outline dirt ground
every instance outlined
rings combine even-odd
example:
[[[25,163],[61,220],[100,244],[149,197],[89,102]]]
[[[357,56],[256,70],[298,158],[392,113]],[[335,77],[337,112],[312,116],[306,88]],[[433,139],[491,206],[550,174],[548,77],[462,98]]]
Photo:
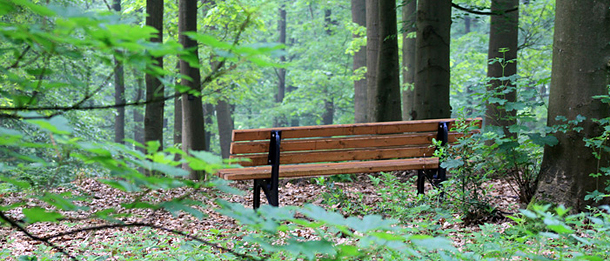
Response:
[[[92,178],[78,180],[64,187],[53,189],[52,192],[58,193],[70,191],[75,195],[91,195],[93,200],[79,203],[90,208],[86,211],[70,212],[64,215],[70,220],[54,223],[46,222],[29,225],[27,229],[34,235],[42,237],[80,228],[108,224],[103,220],[87,218],[93,213],[108,208],[114,208],[121,212],[127,212],[120,204],[128,202],[136,196],[109,187]],[[176,216],[164,211],[139,210],[129,210],[134,215],[122,221],[127,222],[144,222],[203,236],[212,235],[211,229],[228,231],[222,234],[229,240],[235,240],[227,237],[242,231],[241,226],[233,219],[219,214],[210,207],[199,208],[207,216],[202,219],[196,219],[189,215],[183,214]],[[302,179],[298,180],[280,180],[280,205],[300,206],[307,203],[321,205],[323,200],[322,194],[330,191],[328,187],[316,184],[312,179]],[[381,200],[378,190],[367,175],[354,175],[352,182],[335,182],[334,186],[341,189],[347,197],[362,204],[374,205]],[[117,240],[116,229],[125,232],[134,232],[139,228],[117,228],[86,232],[55,238],[50,241],[63,246],[70,252],[77,253],[78,243],[85,241],[90,245]],[[18,256],[32,253],[41,243],[6,225],[0,228],[0,248],[5,249],[9,248],[14,256]],[[494,204],[504,213],[513,213],[518,211],[517,196],[507,183],[501,180],[492,180],[487,185],[492,187],[490,193]],[[248,207],[252,207],[252,192],[246,192],[242,195],[230,195],[218,193],[205,189],[194,197],[209,206],[215,206],[214,200],[219,197],[232,202],[240,203]],[[452,223],[440,220],[443,229],[450,228],[457,231],[452,239],[457,247],[467,243],[468,238],[457,234],[479,230],[476,225],[466,226],[461,223]],[[0,204],[5,206],[23,200],[30,206],[40,203],[38,199],[17,193],[7,193],[0,196]],[[187,193],[186,189],[176,189],[168,191],[152,191],[146,198],[155,201],[168,200]],[[413,172],[399,172],[394,174],[402,182],[412,182]],[[235,182],[230,185],[245,191],[252,188],[252,181]],[[21,208],[16,208],[7,213],[11,218],[22,219]],[[501,231],[512,224],[507,220],[495,221]],[[412,188],[416,190],[414,182]],[[357,197],[360,192],[363,196]],[[330,206],[337,208],[341,206]]]

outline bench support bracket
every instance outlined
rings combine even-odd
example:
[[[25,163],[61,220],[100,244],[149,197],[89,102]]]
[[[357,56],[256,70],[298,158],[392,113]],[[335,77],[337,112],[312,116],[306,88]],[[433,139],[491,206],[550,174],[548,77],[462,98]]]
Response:
[[[261,189],[262,189],[270,205],[275,206],[279,206],[279,199],[278,197],[279,191],[278,187],[279,179],[280,151],[281,131],[277,131],[273,130],[275,131],[271,131],[270,138],[269,151],[268,162],[271,166],[271,178],[267,179],[255,179],[254,182],[253,207],[255,209],[260,208],[260,193]]]
[[[431,179],[434,186],[438,186],[442,182],[446,180],[446,169],[439,166],[439,169],[423,170],[418,170],[417,186],[418,194],[424,194],[425,190],[424,187],[425,179],[427,178]],[[448,122],[440,122],[438,127],[437,140],[441,142],[442,146],[445,146],[448,142]]]

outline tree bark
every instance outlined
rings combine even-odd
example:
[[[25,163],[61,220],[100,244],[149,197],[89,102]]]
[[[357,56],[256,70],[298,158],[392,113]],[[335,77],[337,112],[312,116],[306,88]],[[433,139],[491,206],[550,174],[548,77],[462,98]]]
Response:
[[[374,117],[376,116],[375,105],[377,101],[377,74],[379,43],[379,6],[377,0],[366,0],[366,17],[367,39],[367,47],[366,51],[367,55],[366,59],[367,69],[366,79],[367,83],[367,122],[372,122]]]
[[[114,74],[115,104],[124,104],[125,102],[124,70],[123,66],[115,57],[114,60],[115,65]],[[115,116],[115,126],[114,124],[115,136],[114,141],[117,143],[124,143],[125,137],[125,107],[117,107],[117,113]],[[120,0],[114,0],[112,8],[119,13],[121,10],[121,4]]]
[[[417,8],[416,64],[415,91],[415,102],[412,115],[412,119],[425,119],[446,118],[451,116],[451,110],[449,101],[450,75],[449,61],[450,49],[451,0],[419,0]]]
[[[205,133],[203,107],[201,96],[186,93],[182,95],[182,124],[183,128],[182,137],[182,147],[184,152],[189,153],[191,151],[201,151],[206,149],[205,139],[200,136]],[[178,26],[179,32],[179,40],[185,49],[190,49],[196,60],[198,60],[198,53],[197,42],[183,34],[186,32],[197,32],[197,2],[192,0],[179,0],[179,22]],[[187,86],[193,91],[197,92],[201,92],[201,78],[199,69],[191,66],[187,61],[180,59],[180,73],[192,79],[193,80],[182,79],[182,85]],[[190,169],[186,163],[182,166],[189,170],[189,179],[195,180],[204,178],[204,173]]]
[[[503,77],[511,77],[517,74],[517,67],[518,25],[519,11],[502,13],[503,10],[508,10],[519,6],[519,0],[493,0],[491,6],[491,12],[501,14],[499,15],[491,15],[489,47],[488,52],[488,64],[487,77],[494,79],[489,82],[487,86],[487,92],[497,98],[504,100],[508,103],[512,103],[516,102],[516,95],[515,84],[510,80],[503,80],[497,79]],[[503,106],[498,103],[491,103],[487,101],[486,106],[485,124],[488,125],[501,127],[505,136],[516,138],[516,133],[510,133],[508,127],[516,123],[516,111],[512,110],[508,111],[505,108],[506,102]],[[495,59],[497,62],[490,62]]]
[[[416,18],[417,0],[406,0],[407,2],[402,6],[403,32],[403,44],[402,48],[403,56],[403,83],[404,89],[402,93],[402,101],[403,105],[402,118],[404,120],[412,120],[413,104],[415,103],[414,88],[415,77],[416,39],[413,37],[408,37],[408,35],[416,32]]]
[[[285,97],[286,85],[286,68],[278,68],[277,72],[278,78],[277,90],[276,99],[277,106],[281,106]],[[279,36],[278,43],[286,45],[286,28],[287,26],[285,4],[282,3],[279,10],[278,31]],[[277,115],[274,121],[274,126],[278,127],[282,127],[287,125],[287,120],[285,115]],[[283,54],[280,58],[280,63],[285,63],[286,58]]]
[[[173,100],[174,102],[174,123],[173,142],[174,146],[180,145],[181,147],[182,141],[182,105],[180,92],[176,91],[175,94],[176,95]],[[179,161],[181,158],[180,154],[175,154],[174,161]],[[180,61],[178,61],[176,65],[176,69],[180,72]]]
[[[367,82],[366,77],[356,81],[354,81],[354,99],[355,123],[362,123],[367,122]],[[366,0],[351,0],[352,21],[360,26],[366,27]],[[355,71],[358,69],[367,65],[367,55],[366,46],[362,46],[354,55],[353,60],[353,70]],[[354,34],[354,38],[361,37]]]
[[[210,130],[210,126],[213,126],[213,119],[215,112],[215,108],[213,104],[208,103],[204,105],[203,104],[204,120],[204,126],[206,126],[204,134],[205,146],[205,151],[211,151],[211,140],[212,134]]]
[[[230,157],[230,149],[232,137],[232,132],[234,128],[234,124],[232,116],[231,106],[227,101],[223,100],[219,100],[216,106],[216,112],[219,137],[221,152],[222,157],[226,159]]]
[[[374,121],[378,122],[393,121],[399,121],[402,119],[401,106],[400,80],[400,73],[399,52],[397,38],[397,25],[396,0],[379,0],[379,33],[380,31],[377,70],[377,91],[376,98],[377,98]]]
[[[148,74],[145,77],[146,87],[146,101],[148,102],[145,109],[144,130],[144,139],[145,143],[152,141],[159,141],[161,150],[163,147],[163,132],[164,110],[164,102],[162,101],[151,102],[164,96],[164,87],[156,76]],[[162,42],[163,32],[163,0],[146,0],[146,10],[147,14],[146,21],[146,25],[155,28],[158,32],[155,37],[150,40],[154,42]],[[163,57],[156,57],[156,61],[158,67],[163,68]]]
[[[576,212],[586,210],[586,206],[594,202],[583,200],[586,194],[595,190],[603,192],[609,177],[591,178],[590,174],[599,172],[598,167],[608,166],[608,156],[606,151],[601,162],[595,159],[590,148],[586,148],[582,138],[599,136],[602,128],[591,119],[602,119],[610,116],[610,107],[597,99],[592,99],[592,96],[607,94],[607,88],[610,83],[610,31],[607,27],[610,23],[610,1],[558,0],[556,4],[556,12],[551,83],[547,126],[565,123],[556,119],[557,116],[563,116],[571,120],[580,114],[588,118],[578,126],[584,127],[581,132],[571,131],[555,135],[559,141],[558,145],[545,147],[537,191],[534,198],[538,201],[562,204]],[[597,204],[610,204],[610,199],[606,198]]]
[[[144,115],[142,114],[141,107],[133,107],[133,119],[134,123],[133,136],[133,140],[141,144],[144,144],[144,128],[143,130],[144,122]],[[144,80],[140,72],[134,70],[133,75],[136,80],[136,90],[134,100],[135,102],[141,101],[144,95]],[[136,149],[144,153],[145,152],[144,148],[138,147],[136,145]]]

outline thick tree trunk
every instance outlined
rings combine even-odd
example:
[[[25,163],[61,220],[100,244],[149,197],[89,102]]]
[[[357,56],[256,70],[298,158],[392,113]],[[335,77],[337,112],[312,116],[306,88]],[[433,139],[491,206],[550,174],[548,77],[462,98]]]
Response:
[[[375,104],[377,101],[377,74],[379,43],[379,6],[377,0],[366,0],[366,17],[367,39],[367,47],[366,51],[367,55],[366,59],[367,67],[366,82],[367,80],[367,122],[373,122],[376,115]]]
[[[366,78],[354,81],[354,100],[355,122],[358,123],[362,123],[367,122],[367,83]],[[351,0],[352,21],[360,26],[366,27],[366,0]],[[367,58],[366,46],[362,46],[354,55],[353,60],[353,70],[355,71],[360,68],[367,66],[366,58]],[[361,37],[354,34],[354,38]]]
[[[487,88],[487,92],[495,97],[511,103],[516,101],[516,95],[515,84],[509,80],[501,80],[496,78],[515,76],[517,69],[518,22],[519,12],[515,11],[507,13],[503,13],[504,10],[508,10],[518,6],[520,0],[493,0],[491,6],[491,11],[500,15],[491,15],[489,47],[488,52],[488,61],[497,60],[488,64],[487,77],[496,79],[489,81]],[[485,125],[500,126],[506,136],[516,138],[516,133],[510,133],[508,127],[516,123],[516,110],[506,111],[505,104],[493,103],[487,102],[486,107]]]
[[[114,61],[115,65],[114,76],[115,98],[115,104],[125,104],[125,95],[124,74],[124,70],[123,65],[118,62],[115,57]],[[124,143],[125,137],[125,107],[121,106],[122,107],[117,107],[117,113],[115,116],[115,136],[114,141],[117,143]],[[121,4],[120,0],[114,0],[112,8],[119,13],[121,10]]]
[[[378,59],[377,68],[377,98],[374,121],[378,122],[393,121],[399,121],[402,119],[401,106],[400,80],[400,74],[399,51],[397,39],[397,25],[396,0],[379,0],[379,30],[380,30]]]
[[[402,63],[403,69],[403,81],[404,89],[402,93],[402,101],[403,105],[402,118],[404,120],[412,120],[413,104],[415,103],[414,88],[415,77],[416,39],[413,37],[408,37],[408,35],[416,31],[416,18],[417,0],[406,0],[407,2],[402,6],[403,32],[403,59]]]
[[[285,96],[286,86],[286,68],[279,68],[277,71],[278,79],[276,99],[277,106],[281,106],[283,102]],[[278,31],[279,37],[278,42],[285,45],[286,43],[286,30],[287,22],[285,6],[286,5],[282,4],[279,10]],[[285,115],[278,115],[275,119],[274,126],[280,127],[287,126],[287,120]],[[285,63],[286,58],[283,54],[280,58],[280,63]]]
[[[412,119],[425,119],[446,118],[451,116],[451,110],[449,101],[450,75],[449,63],[450,47],[451,0],[419,0],[417,10],[416,62],[415,93],[415,102],[412,114]]]
[[[145,75],[146,88],[146,101],[149,102],[146,106],[144,124],[144,138],[145,142],[154,141],[158,141],[163,149],[163,133],[164,111],[164,104],[163,100],[159,100],[164,96],[164,87],[156,76],[148,74]],[[163,32],[163,0],[146,0],[146,10],[147,14],[146,21],[146,25],[154,28],[158,30],[158,34],[151,40],[154,42],[162,42]],[[163,68],[163,57],[156,58],[157,66]]]
[[[192,150],[197,151],[205,150],[206,146],[205,141],[200,134],[205,133],[204,124],[203,106],[201,97],[190,94],[182,94],[182,108],[183,112],[182,123],[183,128],[182,141],[182,147],[184,152],[188,153]],[[179,0],[179,40],[185,49],[191,49],[194,59],[198,59],[197,42],[184,35],[185,32],[197,32],[197,2],[192,0]],[[188,62],[184,60],[180,60],[180,73],[187,76],[193,80],[182,79],[182,85],[187,86],[192,90],[199,92],[201,91],[201,78],[199,69],[190,66]],[[183,167],[190,170],[189,179],[197,180],[204,177],[202,172],[190,169],[186,163]]]
[[[557,0],[553,53],[551,87],[549,99],[548,126],[565,123],[556,119],[557,115],[573,120],[580,114],[588,118],[578,126],[584,127],[580,132],[572,131],[557,134],[558,144],[551,147],[545,147],[538,185],[534,200],[559,204],[572,208],[574,212],[586,210],[586,206],[593,203],[583,199],[588,192],[597,190],[604,193],[608,177],[592,178],[590,174],[599,172],[598,167],[608,167],[607,152],[600,163],[593,157],[591,148],[586,148],[582,138],[600,135],[601,128],[591,120],[610,117],[610,107],[591,96],[607,94],[607,88],[610,83],[610,31],[607,27],[610,23],[610,1]],[[600,204],[610,204],[610,198],[605,198]]]
[[[219,140],[220,142],[221,154],[224,159],[229,158],[230,154],[230,148],[232,137],[232,132],[234,128],[234,124],[232,116],[231,106],[227,101],[223,100],[219,100],[216,106],[216,113],[218,125]]]

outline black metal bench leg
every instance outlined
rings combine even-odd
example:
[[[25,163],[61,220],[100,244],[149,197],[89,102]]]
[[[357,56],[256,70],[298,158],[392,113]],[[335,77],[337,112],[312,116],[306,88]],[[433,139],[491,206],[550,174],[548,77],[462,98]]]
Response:
[[[256,209],[260,207],[260,196],[261,184],[260,184],[262,180],[256,179],[254,180],[253,191],[253,209]]]
[[[425,192],[424,186],[425,184],[425,174],[424,170],[418,170],[417,185],[418,194],[424,194]]]
[[[260,207],[260,189],[262,189],[270,205],[275,207],[279,206],[279,176],[280,154],[281,131],[277,131],[273,130],[275,131],[271,131],[270,137],[270,141],[268,162],[271,166],[271,179],[260,179],[254,180],[254,189],[253,208],[256,209]]]

